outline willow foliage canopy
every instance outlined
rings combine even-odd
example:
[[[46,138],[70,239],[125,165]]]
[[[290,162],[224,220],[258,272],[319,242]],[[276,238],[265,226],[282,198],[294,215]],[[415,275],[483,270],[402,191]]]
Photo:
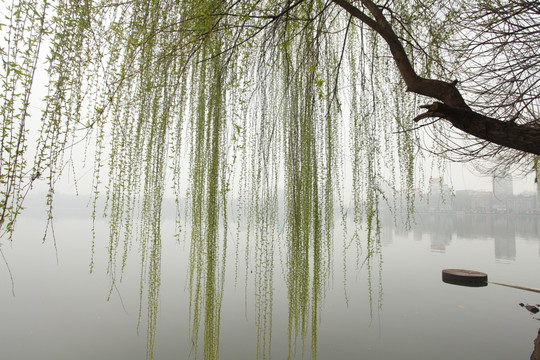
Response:
[[[199,314],[205,314],[205,359],[217,354],[217,341],[212,333],[219,325],[219,294],[222,284],[226,252],[231,199],[242,206],[232,216],[249,219],[261,267],[257,279],[260,289],[271,289],[271,280],[263,266],[272,266],[272,242],[278,235],[281,188],[284,193],[286,236],[289,243],[288,284],[306,289],[289,294],[292,314],[288,330],[307,331],[303,311],[308,291],[315,300],[327,274],[301,271],[303,261],[312,269],[327,269],[335,205],[350,203],[358,223],[365,221],[371,237],[378,231],[377,216],[381,202],[392,205],[393,191],[406,192],[404,207],[413,210],[416,167],[423,162],[421,148],[450,159],[487,158],[502,166],[515,165],[525,170],[538,169],[537,158],[540,154],[539,83],[540,8],[536,1],[434,0],[286,0],[282,1],[150,0],[117,1],[107,0],[19,0],[4,4],[0,21],[1,93],[0,231],[9,237],[27,191],[37,182],[48,182],[51,206],[56,181],[83,161],[94,167],[93,200],[104,197],[111,226],[110,269],[122,268],[132,237],[139,238],[143,262],[150,262],[148,278],[157,277],[160,247],[159,224],[163,198],[172,190],[179,203],[187,198],[191,241],[190,287],[193,295],[193,335],[197,337]],[[352,178],[352,200],[344,200],[346,177]],[[261,352],[265,354],[268,328],[260,326]],[[82,159],[73,153],[81,144],[88,150]],[[259,305],[262,314],[272,310],[263,300]],[[158,287],[148,290],[155,300]],[[273,296],[261,290],[259,298]],[[149,312],[158,310],[150,300]]]
[[[529,169],[534,158],[526,154],[540,154],[538,115],[538,5],[532,1],[388,1],[379,3],[368,0],[305,1],[27,1],[14,1],[3,6],[1,55],[2,67],[2,152],[0,175],[3,230],[11,230],[25,193],[35,180],[47,179],[51,188],[70,159],[70,147],[79,140],[95,141],[96,194],[105,168],[112,213],[130,208],[129,200],[140,191],[163,193],[163,180],[170,164],[176,187],[181,187],[181,174],[188,172],[192,185],[215,177],[214,190],[221,194],[236,187],[260,195],[277,184],[313,186],[309,191],[329,205],[340,179],[344,152],[352,165],[356,205],[377,196],[385,166],[393,174],[385,179],[411,189],[418,132],[411,131],[417,121],[431,140],[423,147],[440,154],[489,157],[505,164],[519,160]],[[29,137],[29,113],[41,118],[39,134]],[[37,83],[48,90],[44,98],[31,97]],[[421,115],[417,108],[433,99]],[[182,158],[188,158],[189,167],[181,170]],[[42,113],[31,111],[36,102]],[[427,118],[436,119],[431,123],[418,122]],[[120,186],[126,195],[114,192]],[[298,174],[311,177],[301,181]]]

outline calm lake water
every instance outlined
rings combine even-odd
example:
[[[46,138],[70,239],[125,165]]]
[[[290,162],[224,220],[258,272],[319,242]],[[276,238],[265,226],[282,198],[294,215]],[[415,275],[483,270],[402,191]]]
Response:
[[[441,281],[441,270],[445,268],[463,268],[486,272],[493,281],[540,288],[540,218],[528,216],[513,216],[418,214],[416,225],[409,231],[395,227],[391,222],[383,223],[381,261],[372,266],[371,275],[366,266],[356,267],[356,249],[350,249],[344,265],[343,244],[348,235],[336,230],[332,276],[326,289],[318,324],[317,359],[529,359],[540,324],[539,320],[518,303],[540,304],[540,294],[490,284],[486,287],[472,288],[446,284]],[[5,263],[0,263],[0,358],[9,360],[30,359],[51,360],[74,359],[146,359],[146,323],[145,295],[139,327],[140,273],[136,246],[132,249],[122,281],[117,283],[108,301],[111,275],[107,273],[107,222],[99,220],[96,227],[95,271],[89,274],[91,254],[91,224],[82,198],[79,208],[59,207],[54,224],[56,247],[51,237],[42,245],[44,217],[32,211],[20,218],[13,244],[2,243],[2,249],[13,275],[15,297]],[[163,223],[163,241],[160,294],[154,353],[155,359],[189,359],[191,348],[187,277],[189,246],[187,241],[173,239],[174,221],[165,219]],[[255,359],[257,344],[252,270],[240,263],[235,282],[235,252],[231,251],[221,309],[220,359]],[[288,300],[279,247],[276,246],[271,359],[286,359],[288,354]],[[308,338],[304,358],[311,358]]]

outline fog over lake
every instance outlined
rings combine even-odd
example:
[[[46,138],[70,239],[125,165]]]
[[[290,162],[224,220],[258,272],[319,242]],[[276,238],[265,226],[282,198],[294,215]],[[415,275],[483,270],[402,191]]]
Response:
[[[540,287],[537,275],[540,269],[540,223],[537,215],[477,214],[418,214],[411,229],[395,225],[391,218],[382,218],[380,258],[369,266],[361,262],[364,246],[356,247],[351,244],[352,224],[347,234],[340,228],[335,229],[332,274],[323,291],[319,322],[315,326],[317,333],[317,358],[322,359],[392,359],[528,359],[533,350],[539,324],[535,317],[518,303],[538,304],[538,294],[494,285],[474,289],[441,282],[441,269],[462,268],[488,272],[489,280],[532,287]],[[40,209],[30,209],[19,219],[14,242],[1,245],[13,277],[15,297],[11,291],[10,277],[3,263],[1,274],[1,302],[3,315],[0,337],[3,356],[7,359],[144,359],[147,355],[147,298],[140,293],[141,272],[136,246],[132,249],[123,275],[111,286],[111,273],[107,274],[108,223],[106,219],[98,219],[96,225],[94,272],[89,274],[92,240],[91,225],[85,197],[59,197],[53,235],[50,229],[47,240],[42,244],[45,221]],[[176,240],[174,217],[165,213],[162,223],[162,249],[160,287],[153,357],[157,359],[186,359],[193,355],[190,333],[189,294],[187,287],[189,244],[184,237],[191,232],[186,228]],[[230,245],[220,313],[219,346],[221,359],[255,359],[257,351],[257,332],[254,278],[257,264],[243,260],[242,224],[239,243]],[[271,358],[283,359],[288,357],[288,296],[283,259],[285,252],[277,243],[275,249],[272,309]],[[304,357],[310,359],[313,324],[307,335],[297,334],[297,347],[290,357],[302,358],[301,342],[305,342]],[[35,199],[30,199],[29,206],[36,204]],[[238,250],[240,262],[234,261]]]

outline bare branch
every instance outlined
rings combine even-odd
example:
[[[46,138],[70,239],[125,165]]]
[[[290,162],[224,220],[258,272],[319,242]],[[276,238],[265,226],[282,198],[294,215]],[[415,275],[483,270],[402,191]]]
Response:
[[[433,79],[422,78],[415,71],[402,44],[379,7],[372,0],[359,0],[374,18],[369,17],[366,13],[346,0],[333,0],[335,4],[341,7],[354,17],[366,24],[379,34],[387,43],[403,80],[407,86],[407,90],[417,94],[437,99],[441,101],[433,104],[427,112],[416,117],[414,122],[429,117],[439,117],[447,119],[455,127],[477,137],[502,146],[522,151],[540,155],[540,126],[521,126],[513,122],[508,122],[486,116],[471,110],[456,87],[456,82],[449,82]]]

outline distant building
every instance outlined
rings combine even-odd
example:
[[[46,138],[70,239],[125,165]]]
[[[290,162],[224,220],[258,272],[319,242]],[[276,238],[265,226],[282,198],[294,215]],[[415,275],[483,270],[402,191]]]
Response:
[[[520,194],[512,197],[507,200],[507,210],[514,213],[533,213],[538,212],[539,208],[538,207],[538,199],[536,194]]]
[[[442,177],[432,178],[429,181],[429,196],[427,200],[427,211],[437,212],[444,211],[442,212],[452,211],[453,207],[452,203],[453,199],[452,193],[448,185],[444,184]]]
[[[471,209],[473,212],[484,213],[489,212],[492,208],[492,194],[488,192],[479,191],[471,192]]]
[[[510,174],[505,173],[493,174],[493,200],[491,205],[491,209],[495,212],[507,212],[509,209],[509,203],[513,196],[513,180]]]
[[[459,190],[455,192],[454,205],[454,210],[460,212],[467,212],[471,210],[471,195],[472,191],[470,190]]]
[[[505,173],[503,174],[497,174],[493,175],[493,193],[495,197],[501,199],[499,200],[504,200],[509,198],[513,196],[513,180],[511,175]]]
[[[429,191],[424,194],[419,192],[415,193],[415,210],[420,213],[454,213],[458,214],[473,213],[484,213],[519,214],[540,215],[540,199],[537,192],[533,192],[514,195],[512,177],[507,174],[493,176],[493,191],[458,190],[454,194],[449,186],[443,183],[443,177],[431,178],[429,181]]]

